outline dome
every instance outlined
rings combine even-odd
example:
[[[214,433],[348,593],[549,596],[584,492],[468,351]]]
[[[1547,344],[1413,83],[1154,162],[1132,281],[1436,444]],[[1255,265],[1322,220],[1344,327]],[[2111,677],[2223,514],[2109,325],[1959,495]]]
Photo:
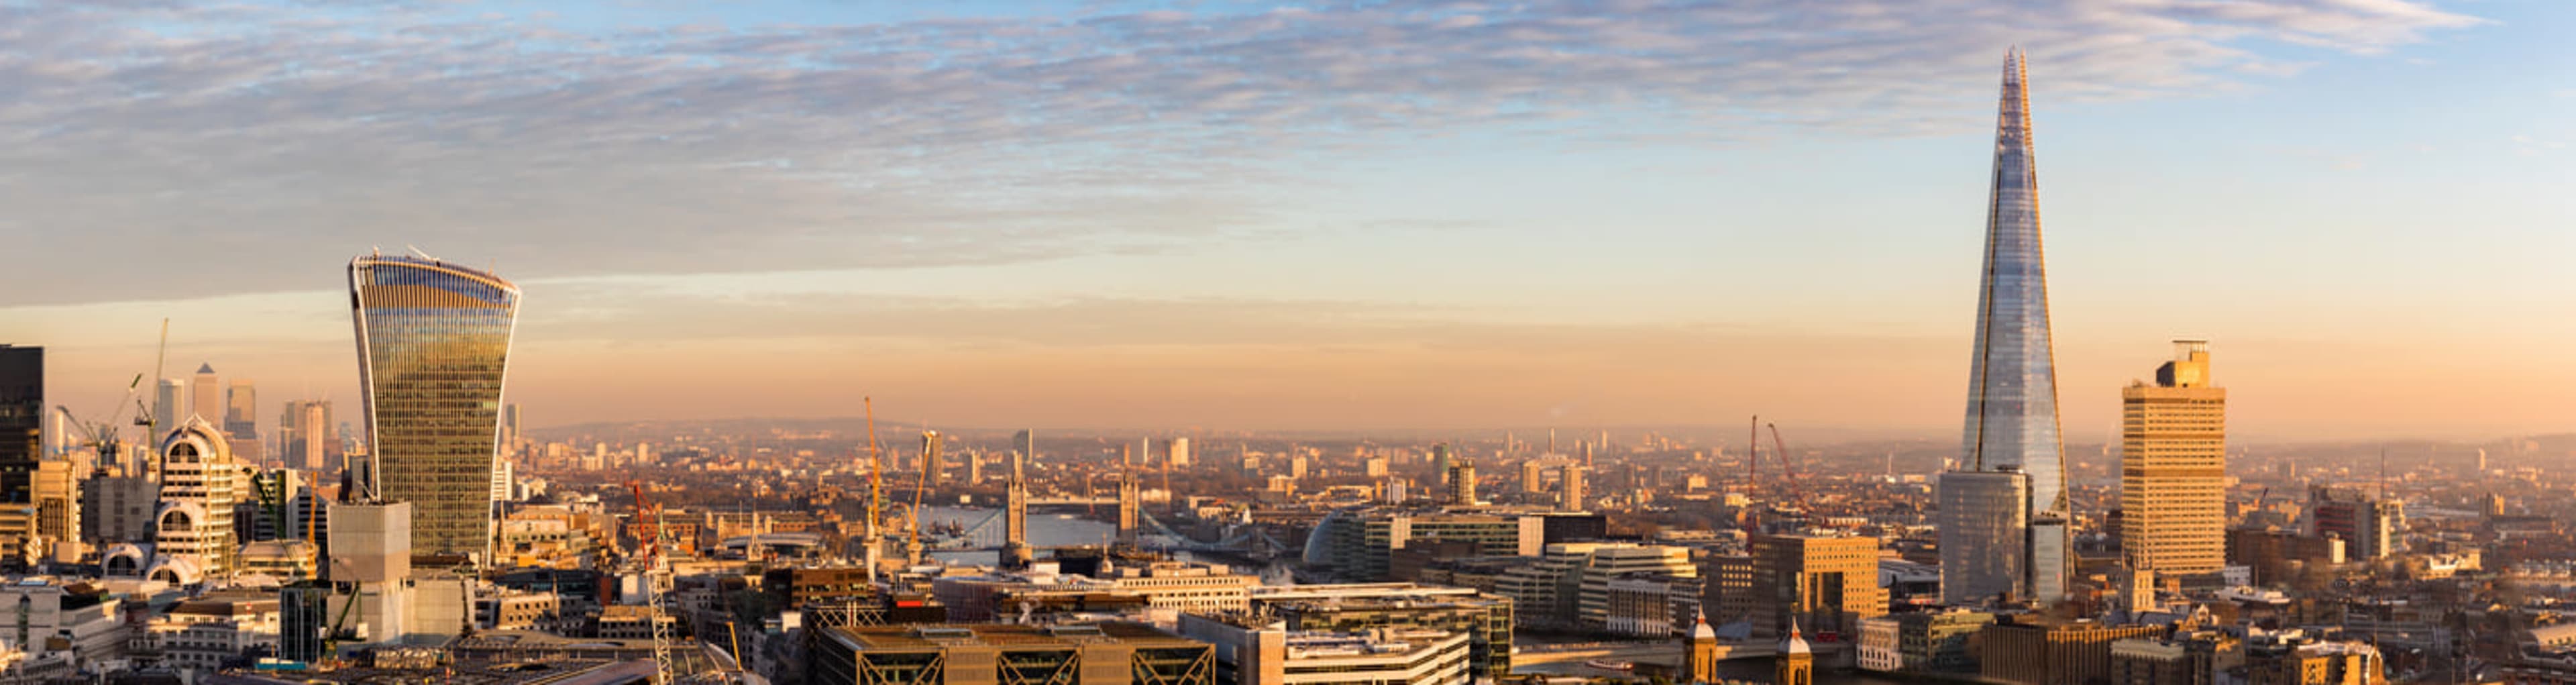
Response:
[[[1781,654],[1812,654],[1812,649],[1809,643],[1803,639],[1794,619],[1793,618],[1789,631],[1781,643],[1777,651]]]

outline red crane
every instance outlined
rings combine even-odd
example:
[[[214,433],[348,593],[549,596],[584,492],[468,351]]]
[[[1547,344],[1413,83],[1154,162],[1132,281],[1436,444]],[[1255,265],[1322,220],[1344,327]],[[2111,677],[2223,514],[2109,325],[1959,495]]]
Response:
[[[630,480],[625,483],[632,493],[635,503],[637,523],[642,527],[638,535],[640,543],[644,546],[645,554],[643,558],[649,560],[658,555],[661,535],[658,517],[647,500],[641,482],[636,480]]]
[[[1775,423],[1764,424],[1770,429],[1775,445],[1775,459],[1785,476],[1784,483],[1792,502],[1804,502],[1804,494],[1798,482],[1797,474],[1792,463],[1788,458],[1789,452],[1786,448]]]

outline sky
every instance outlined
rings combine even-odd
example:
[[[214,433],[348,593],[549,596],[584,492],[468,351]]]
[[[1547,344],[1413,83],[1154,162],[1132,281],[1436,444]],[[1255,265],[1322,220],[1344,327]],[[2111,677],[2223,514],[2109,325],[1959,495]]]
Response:
[[[889,417],[964,427],[1356,429],[1735,424],[1758,412],[1792,431],[1861,430],[1954,439],[1962,419],[2000,66],[2008,46],[2028,50],[2063,421],[2070,443],[2114,439],[2119,387],[2150,375],[2175,338],[2208,338],[2238,440],[2470,439],[2576,430],[2576,237],[2576,4],[2546,0],[2011,0],[1355,2],[231,2],[30,0],[0,7],[0,343],[47,346],[51,400],[103,416],[153,360],[159,320],[170,319],[170,377],[204,364],[258,383],[263,411],[304,396],[357,404],[344,266],[353,254],[412,249],[496,271],[525,290],[507,391],[536,426],[633,419],[854,416],[869,395]]]

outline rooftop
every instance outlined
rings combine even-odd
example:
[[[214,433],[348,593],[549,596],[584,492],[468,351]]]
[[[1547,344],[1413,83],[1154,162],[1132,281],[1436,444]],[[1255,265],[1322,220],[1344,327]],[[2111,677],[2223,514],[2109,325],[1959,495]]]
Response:
[[[1070,626],[1045,626],[981,624],[867,626],[839,626],[830,628],[829,637],[855,650],[925,650],[967,646],[988,646],[1008,648],[1062,647],[1082,644],[1114,643],[1137,647],[1193,647],[1205,644],[1169,634],[1143,624],[1108,622],[1092,625]]]

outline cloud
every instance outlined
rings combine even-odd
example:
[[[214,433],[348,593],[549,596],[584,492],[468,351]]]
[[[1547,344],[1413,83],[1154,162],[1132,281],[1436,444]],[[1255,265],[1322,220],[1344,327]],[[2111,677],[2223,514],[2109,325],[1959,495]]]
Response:
[[[1778,128],[1821,128],[1868,136],[1957,131],[1983,124],[2001,47],[2030,46],[2042,97],[2100,101],[2186,94],[2300,66],[2258,52],[2274,42],[2359,53],[2382,51],[2479,20],[2400,0],[2126,0],[2118,2],[1535,0],[1503,6],[1440,2],[1340,4],[1258,11],[1094,10],[1080,16],[968,17],[852,25],[588,27],[546,13],[465,11],[438,2],[353,5],[35,2],[0,9],[0,93],[0,234],[13,246],[0,269],[0,305],[162,298],[333,287],[339,261],[371,245],[412,245],[523,277],[984,264],[1183,248],[1208,241],[1249,239],[1263,220],[1294,204],[1293,160],[1313,155],[1366,156],[1424,135],[1480,130],[1620,146]]]

